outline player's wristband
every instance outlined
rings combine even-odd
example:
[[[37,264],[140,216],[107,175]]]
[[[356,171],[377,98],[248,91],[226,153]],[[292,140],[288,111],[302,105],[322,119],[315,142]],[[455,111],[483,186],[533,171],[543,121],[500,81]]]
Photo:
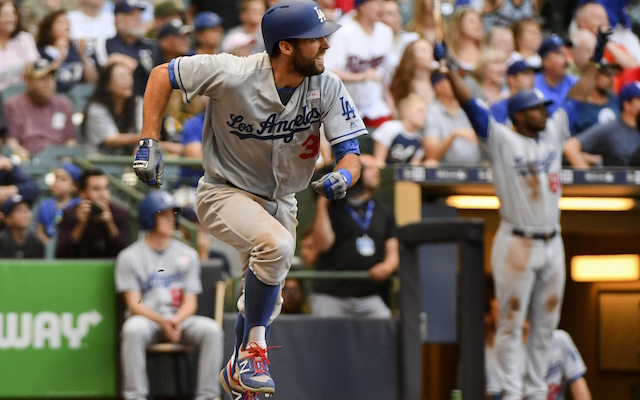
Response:
[[[350,172],[347,170],[342,168],[335,171],[341,173],[345,178],[347,183],[347,187],[349,187],[351,184],[352,180],[352,176]]]

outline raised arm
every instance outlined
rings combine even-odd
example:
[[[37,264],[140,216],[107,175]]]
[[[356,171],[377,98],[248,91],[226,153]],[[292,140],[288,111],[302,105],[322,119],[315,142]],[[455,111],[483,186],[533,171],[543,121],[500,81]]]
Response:
[[[470,122],[475,131],[477,136],[484,139],[488,138],[488,131],[490,112],[486,107],[480,106],[473,96],[471,91],[458,72],[458,68],[447,58],[447,51],[445,45],[441,43],[437,43],[434,47],[434,59],[440,62],[442,65],[444,60],[447,60],[447,66],[440,67],[440,72],[449,78],[454,95],[467,115]]]
[[[605,31],[599,30],[597,34],[597,42],[595,47],[593,56],[584,71],[582,71],[580,79],[571,89],[567,95],[567,99],[573,99],[582,102],[584,102],[589,94],[592,90],[597,77],[599,66],[604,54],[605,49],[607,45],[609,36],[613,32],[609,30]]]

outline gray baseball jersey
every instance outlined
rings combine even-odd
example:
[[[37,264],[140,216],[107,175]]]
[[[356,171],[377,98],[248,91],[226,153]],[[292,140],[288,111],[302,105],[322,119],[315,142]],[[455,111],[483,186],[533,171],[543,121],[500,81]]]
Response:
[[[488,138],[480,141],[482,149],[491,162],[492,166],[495,192],[500,200],[500,215],[503,221],[520,228],[545,232],[558,229],[560,212],[558,202],[561,196],[561,185],[560,176],[564,141],[570,136],[568,116],[563,109],[559,109],[547,121],[546,129],[535,138],[526,137],[495,121],[493,117],[489,118]]]
[[[184,101],[191,102],[198,95],[204,95],[210,98],[206,112],[203,133],[203,164],[205,171],[205,180],[224,179],[239,188],[267,198],[277,198],[300,191],[307,187],[311,179],[319,152],[320,138],[320,125],[324,124],[324,132],[329,144],[333,145],[368,133],[347,90],[336,75],[326,70],[321,74],[304,78],[293,94],[286,106],[281,103],[275,84],[269,56],[264,52],[247,57],[238,57],[226,54],[180,57],[169,63],[169,73],[172,86],[182,91]]]
[[[549,355],[549,369],[545,379],[548,385],[548,400],[563,400],[567,383],[570,383],[583,376],[586,371],[586,367],[575,345],[567,332],[558,329],[553,332],[553,346]]]
[[[163,316],[170,316],[175,314],[182,303],[184,293],[200,293],[202,289],[200,277],[200,265],[198,255],[195,250],[174,238],[165,251],[159,252],[151,248],[142,238],[136,242],[122,251],[117,257],[115,274],[116,282],[116,288],[118,292],[140,292],[142,296],[141,303]]]
[[[553,343],[548,356],[548,368],[546,374],[545,380],[548,386],[548,400],[564,400],[567,383],[570,383],[583,376],[586,371],[586,367],[576,347],[568,333],[559,329],[553,330]],[[485,344],[486,391],[490,395],[499,395],[501,391],[496,375],[499,373],[496,370],[498,361],[495,352],[495,348]]]

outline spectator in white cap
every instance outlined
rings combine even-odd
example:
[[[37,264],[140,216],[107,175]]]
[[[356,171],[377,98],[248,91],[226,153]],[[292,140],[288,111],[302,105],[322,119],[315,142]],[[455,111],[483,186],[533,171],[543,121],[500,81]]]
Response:
[[[222,24],[222,18],[215,13],[208,11],[197,13],[193,21],[195,31],[194,35],[195,41],[195,54],[216,54],[220,52],[220,47],[224,33],[224,30]]]
[[[640,137],[638,133],[637,120],[640,113],[640,82],[635,82],[624,85],[619,94],[621,113],[619,117],[608,123],[595,125],[565,142],[564,153],[573,167],[580,168],[589,168],[589,158],[582,153],[602,155],[602,165],[607,166],[628,166],[635,150],[640,148]]]
[[[239,56],[247,56],[251,54],[255,43],[255,38],[253,35],[249,35],[242,32],[237,32],[229,34],[225,37],[223,41],[221,46],[222,52],[233,54]]]
[[[241,0],[238,6],[241,25],[232,28],[226,33],[229,35],[238,32],[253,36],[255,40],[251,53],[259,53],[265,50],[264,40],[262,36],[261,25],[262,18],[265,13],[266,9],[264,0]]]

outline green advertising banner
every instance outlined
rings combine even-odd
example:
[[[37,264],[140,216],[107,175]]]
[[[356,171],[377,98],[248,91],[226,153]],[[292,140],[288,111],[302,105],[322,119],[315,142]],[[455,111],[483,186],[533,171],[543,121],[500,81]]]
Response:
[[[24,261],[0,260],[0,398],[37,397],[116,397],[116,304],[113,261]]]

